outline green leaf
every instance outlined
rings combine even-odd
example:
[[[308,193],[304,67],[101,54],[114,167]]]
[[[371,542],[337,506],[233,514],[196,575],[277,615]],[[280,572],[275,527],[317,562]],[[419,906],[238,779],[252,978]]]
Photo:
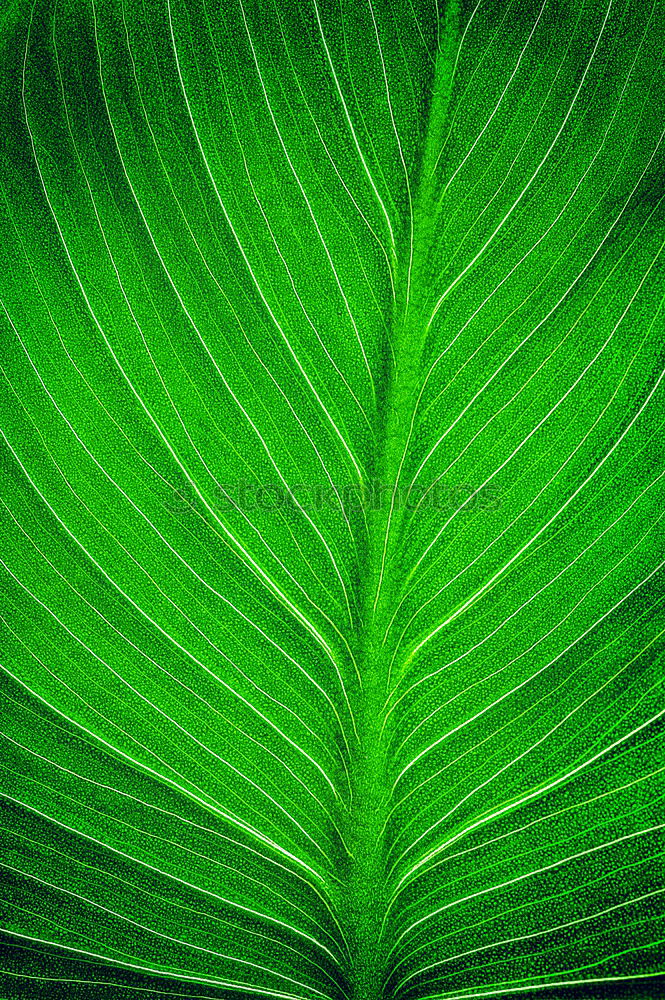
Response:
[[[244,997],[339,1000],[446,998],[652,998],[663,995],[662,525],[663,507],[664,88],[665,10],[652,0],[395,0],[17,0],[0,15],[2,108],[0,328],[2,332],[2,997]]]

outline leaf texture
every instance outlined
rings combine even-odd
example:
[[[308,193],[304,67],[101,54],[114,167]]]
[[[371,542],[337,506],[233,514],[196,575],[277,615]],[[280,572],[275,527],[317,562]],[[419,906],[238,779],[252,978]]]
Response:
[[[663,995],[662,623],[664,191],[663,187],[665,10],[656,0],[75,0],[17,0],[1,14],[3,136],[0,171],[2,383],[2,998],[263,997],[291,1000],[657,997]]]

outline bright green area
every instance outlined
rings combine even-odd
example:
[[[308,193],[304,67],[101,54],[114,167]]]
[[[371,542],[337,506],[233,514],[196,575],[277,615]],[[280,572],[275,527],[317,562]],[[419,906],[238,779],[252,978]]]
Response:
[[[652,0],[397,0],[19,0],[1,13],[0,244],[2,587],[0,995],[10,998],[268,997],[289,1000],[644,998],[663,996],[662,582],[664,245],[665,9]]]

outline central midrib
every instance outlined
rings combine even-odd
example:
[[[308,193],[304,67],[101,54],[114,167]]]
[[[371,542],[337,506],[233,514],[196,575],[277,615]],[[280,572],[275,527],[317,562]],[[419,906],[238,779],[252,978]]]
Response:
[[[369,537],[362,598],[364,614],[359,643],[359,662],[363,684],[354,711],[358,733],[357,749],[352,769],[353,803],[351,813],[350,845],[353,855],[348,889],[348,909],[354,966],[350,971],[353,1000],[377,1000],[383,996],[385,943],[380,940],[382,923],[388,899],[381,839],[389,800],[390,783],[386,747],[381,734],[392,650],[383,640],[404,578],[398,562],[392,560],[399,542],[405,510],[401,504],[391,504],[390,497],[397,485],[422,378],[431,304],[432,239],[438,210],[433,172],[445,135],[459,31],[459,0],[450,0],[441,24],[440,46],[431,80],[427,122],[413,195],[413,228],[409,219],[404,227],[394,276],[395,298],[390,319],[391,342],[389,374],[377,421],[377,458],[374,468],[375,480],[384,491],[380,504],[373,504],[368,516]]]

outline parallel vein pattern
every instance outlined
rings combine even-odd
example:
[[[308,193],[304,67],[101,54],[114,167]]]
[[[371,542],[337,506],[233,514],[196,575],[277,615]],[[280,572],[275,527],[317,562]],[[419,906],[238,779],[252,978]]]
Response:
[[[663,517],[665,14],[659,0],[266,0],[16,0],[1,13],[3,135],[0,168],[2,403],[1,961],[2,997],[263,997],[287,1000],[438,1000],[663,997]]]

